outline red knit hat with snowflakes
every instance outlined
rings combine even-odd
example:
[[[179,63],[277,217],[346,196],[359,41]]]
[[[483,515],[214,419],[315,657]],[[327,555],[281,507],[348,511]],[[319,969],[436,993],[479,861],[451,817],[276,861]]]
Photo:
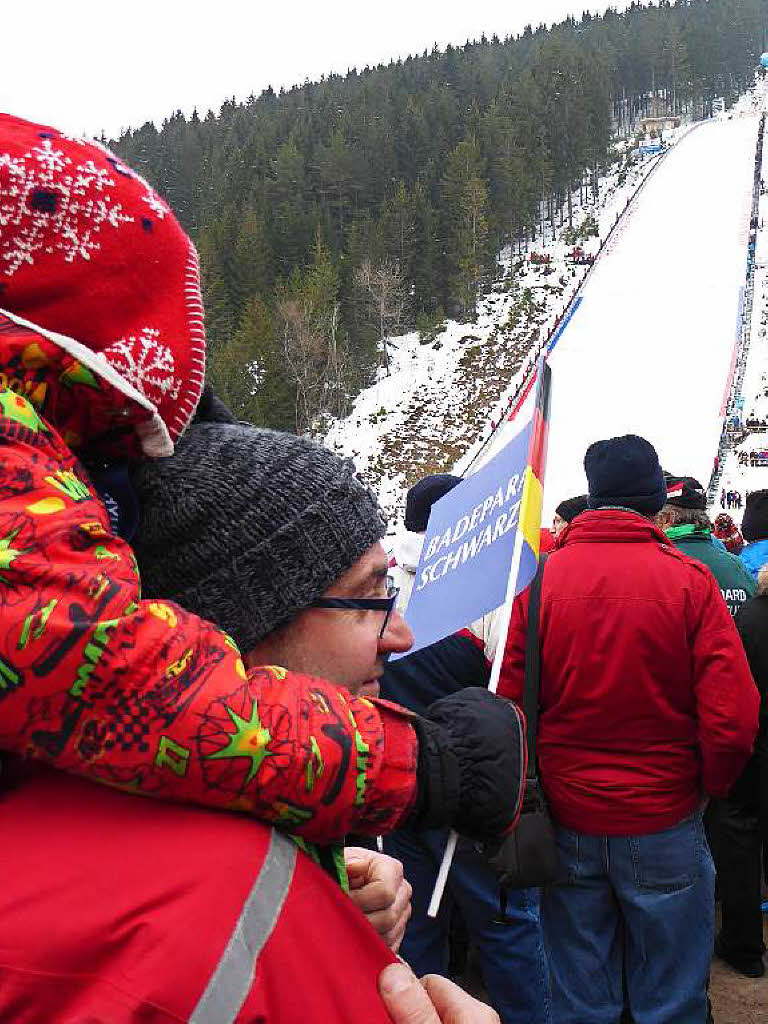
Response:
[[[171,445],[190,423],[204,383],[205,343],[198,260],[195,248],[167,206],[141,177],[99,144],[75,139],[57,130],[0,113],[0,309],[16,320],[33,325],[110,383],[160,414],[153,417],[158,429],[144,449],[153,454],[170,453]]]

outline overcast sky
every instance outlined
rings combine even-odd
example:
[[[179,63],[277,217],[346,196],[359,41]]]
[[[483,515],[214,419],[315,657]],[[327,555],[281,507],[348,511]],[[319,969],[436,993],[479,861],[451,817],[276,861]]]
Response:
[[[96,0],[37,0],[33,3],[2,3],[3,56],[0,65],[0,109],[79,133],[116,135],[123,127],[136,127],[151,119],[158,124],[178,107],[188,114],[196,105],[201,115],[233,95],[240,100],[271,85],[277,90],[332,72],[341,73],[450,43],[457,44],[481,36],[518,34],[528,23],[553,22],[586,9],[603,12],[609,4],[570,0],[397,0],[329,0],[309,2],[266,0],[143,0],[117,4]],[[629,3],[619,0],[610,5],[621,10]]]

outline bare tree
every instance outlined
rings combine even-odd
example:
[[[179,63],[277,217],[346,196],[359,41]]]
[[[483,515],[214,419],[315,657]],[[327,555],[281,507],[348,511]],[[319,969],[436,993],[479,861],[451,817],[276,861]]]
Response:
[[[309,432],[322,414],[344,415],[347,397],[344,382],[346,368],[342,349],[338,342],[340,306],[335,301],[328,309],[318,310],[309,302],[297,297],[286,297],[279,301],[277,309],[284,353],[290,376],[295,386],[295,428],[297,433]]]
[[[379,341],[387,374],[389,373],[389,354],[386,339],[399,328],[405,314],[408,300],[405,282],[398,265],[394,262],[386,260],[375,266],[367,257],[358,269],[355,276],[356,284],[365,297],[375,320],[379,335]]]

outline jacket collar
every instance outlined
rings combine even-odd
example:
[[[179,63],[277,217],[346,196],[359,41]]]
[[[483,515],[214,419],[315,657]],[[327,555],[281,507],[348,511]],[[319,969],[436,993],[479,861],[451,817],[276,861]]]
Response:
[[[639,513],[624,509],[603,508],[584,512],[577,516],[561,534],[558,540],[558,548],[571,544],[584,543],[647,543],[654,542],[669,546],[670,540],[652,521]]]
[[[679,541],[694,541],[712,544],[712,540],[711,531],[703,527],[699,527],[692,524],[686,524],[669,527],[664,531],[669,540],[675,543]]]

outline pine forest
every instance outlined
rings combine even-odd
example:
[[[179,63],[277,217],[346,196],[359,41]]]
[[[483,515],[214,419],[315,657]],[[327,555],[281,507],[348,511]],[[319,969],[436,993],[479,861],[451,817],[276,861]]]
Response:
[[[416,327],[426,339],[448,317],[471,321],[478,298],[498,278],[497,256],[506,245],[522,251],[538,233],[583,230],[573,219],[572,196],[594,197],[601,171],[624,154],[615,139],[632,136],[641,117],[651,114],[709,117],[715,97],[729,103],[751,83],[763,46],[768,0],[663,0],[655,7],[634,4],[625,11],[568,20],[552,28],[528,28],[516,38],[487,38],[292,88],[225,102],[218,113],[171,116],[159,130],[151,123],[126,133],[111,146],[166,197],[197,244],[201,259],[209,348],[209,377],[236,414],[257,424],[301,432],[320,430],[329,417],[344,415],[352,398],[387,366],[387,337]]]

